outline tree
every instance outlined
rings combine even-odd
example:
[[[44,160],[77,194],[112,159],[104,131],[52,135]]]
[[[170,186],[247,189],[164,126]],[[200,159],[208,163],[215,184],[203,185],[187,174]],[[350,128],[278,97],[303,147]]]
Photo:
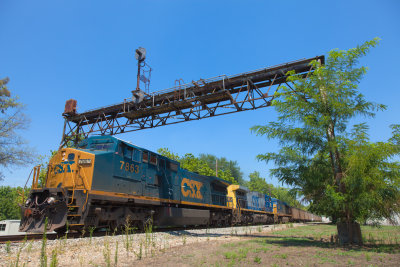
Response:
[[[358,85],[367,70],[364,66],[358,67],[359,59],[379,43],[378,37],[355,48],[345,51],[336,49],[329,52],[325,66],[316,60],[311,63],[315,70],[306,77],[289,71],[287,80],[294,86],[281,87],[272,104],[279,115],[277,120],[265,126],[256,126],[251,129],[257,134],[265,136],[269,139],[278,139],[281,147],[278,153],[268,153],[258,156],[258,160],[273,161],[277,167],[271,170],[271,174],[302,193],[310,203],[310,210],[337,218],[339,238],[341,242],[361,243],[361,231],[358,222],[362,222],[367,217],[389,217],[395,210],[399,211],[399,162],[393,161],[393,157],[399,154],[399,126],[393,126],[393,137],[386,142],[371,143],[366,133],[367,129],[366,124],[356,125],[351,132],[349,121],[357,116],[373,117],[378,110],[385,110],[385,106],[369,102],[359,91]]]
[[[18,205],[22,202],[22,195],[23,189],[20,187],[15,188],[8,186],[1,186],[0,189],[0,221],[2,220],[15,219],[20,219],[20,209]],[[26,199],[28,192],[27,190],[25,193],[25,199]]]
[[[194,156],[193,154],[189,153],[186,154],[182,157],[169,151],[169,149],[165,148],[161,148],[156,151],[160,154],[164,156],[174,160],[180,162],[180,167],[189,171],[198,173],[202,175],[215,176],[215,170],[209,167],[206,161],[203,160]],[[218,171],[218,178],[223,179],[232,183],[236,183],[235,179],[232,175],[230,169],[227,169]]]
[[[32,162],[34,155],[31,149],[28,148],[26,143],[19,135],[19,131],[25,129],[28,123],[28,120],[22,112],[23,106],[19,103],[17,98],[11,97],[11,93],[6,86],[10,79],[6,78],[1,80],[0,81],[0,157],[0,167],[7,168],[13,166],[21,166]],[[0,180],[3,180],[3,173],[0,171]]]
[[[272,196],[272,193],[273,185],[267,183],[264,178],[261,177],[259,172],[258,171],[254,171],[254,172],[249,174],[249,180],[247,184],[247,187],[252,191],[254,191],[269,195],[270,196]]]
[[[199,154],[199,159],[207,163],[207,164],[212,170],[216,171],[216,166],[218,163],[218,173],[230,171],[230,172],[236,183],[241,184],[239,185],[244,185],[243,174],[240,169],[238,165],[237,161],[228,160],[224,157],[218,158],[214,155],[210,154]]]
[[[44,156],[42,156],[40,157],[42,162],[40,165],[41,169],[40,170],[38,181],[38,186],[40,187],[44,187],[45,185],[48,173],[49,162],[52,157],[56,155],[58,151],[54,150],[50,150],[50,154],[48,157]]]

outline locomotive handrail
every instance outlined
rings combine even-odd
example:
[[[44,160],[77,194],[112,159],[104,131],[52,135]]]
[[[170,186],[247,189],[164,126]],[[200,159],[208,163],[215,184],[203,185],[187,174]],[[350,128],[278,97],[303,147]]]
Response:
[[[25,203],[25,190],[31,176],[34,169],[35,168],[32,168],[30,174],[29,173],[28,178],[22,191],[22,193],[19,193],[22,198],[22,202],[21,205],[24,205]]]
[[[38,184],[40,172],[41,165],[38,165],[33,168],[33,174],[32,189],[38,189]]]
[[[75,186],[75,181],[74,177],[71,179],[73,184],[72,188],[72,192],[71,201],[69,204],[67,199],[67,206],[71,205],[72,204],[74,200]],[[64,172],[64,176],[63,181],[65,181],[66,172]]]
[[[88,200],[89,189],[87,185],[87,180],[85,172],[81,170],[82,166],[78,165],[78,168],[80,168],[80,172],[79,173],[83,172],[83,177],[85,180],[82,179],[84,186],[84,187],[86,191],[86,197],[84,205],[82,207],[82,213],[85,210]]]

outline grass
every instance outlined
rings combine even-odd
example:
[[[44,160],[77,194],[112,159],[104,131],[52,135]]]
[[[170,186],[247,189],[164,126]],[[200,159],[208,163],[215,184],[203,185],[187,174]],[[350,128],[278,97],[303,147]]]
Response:
[[[389,255],[396,255],[399,261],[400,249],[399,243],[400,237],[400,227],[384,227],[378,228],[367,226],[362,227],[363,234],[367,237],[365,246],[353,246],[343,247],[330,242],[330,237],[336,234],[336,226],[332,225],[311,225],[294,228],[293,224],[289,224],[284,229],[269,233],[264,237],[259,237],[258,233],[243,240],[221,244],[218,249],[214,249],[210,252],[210,257],[203,265],[210,266],[241,266],[267,264],[270,266],[285,266],[283,265],[296,266],[301,261],[303,266],[324,265],[341,265],[346,266],[359,265],[363,266],[390,265],[397,264],[397,260]],[[181,257],[191,261],[196,262],[195,257]],[[244,235],[250,232],[243,228]]]
[[[276,258],[287,259],[287,256],[289,255],[285,254],[277,254],[273,256]]]

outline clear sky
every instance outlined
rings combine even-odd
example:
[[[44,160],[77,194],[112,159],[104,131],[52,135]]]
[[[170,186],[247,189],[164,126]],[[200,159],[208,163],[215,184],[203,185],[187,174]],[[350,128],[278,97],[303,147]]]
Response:
[[[72,98],[78,100],[78,112],[119,102],[131,95],[130,91],[135,88],[136,62],[133,51],[140,46],[146,47],[148,53],[147,62],[153,69],[150,90],[155,91],[171,87],[178,78],[189,81],[225,74],[230,75],[298,59],[325,54],[333,48],[348,49],[377,36],[383,40],[362,62],[370,68],[360,87],[367,99],[388,105],[387,111],[379,113],[374,120],[368,120],[371,128],[370,133],[373,140],[387,140],[390,136],[389,124],[399,123],[400,105],[399,71],[400,53],[400,0],[361,1],[194,1],[108,1],[0,0],[0,78],[10,77],[9,89],[26,105],[26,113],[31,119],[29,129],[21,134],[39,154],[46,155],[51,150],[57,149],[61,139],[63,123],[62,114],[66,100]],[[257,154],[278,150],[276,143],[254,135],[248,128],[276,119],[276,114],[272,108],[256,110],[130,133],[117,136],[137,145],[154,151],[161,147],[166,147],[177,154],[194,153],[209,153],[238,161],[245,176],[257,169],[271,183],[277,184],[277,180],[269,178],[269,165],[255,160]],[[32,166],[24,168],[14,167],[4,171],[5,179],[0,185],[23,185]]]

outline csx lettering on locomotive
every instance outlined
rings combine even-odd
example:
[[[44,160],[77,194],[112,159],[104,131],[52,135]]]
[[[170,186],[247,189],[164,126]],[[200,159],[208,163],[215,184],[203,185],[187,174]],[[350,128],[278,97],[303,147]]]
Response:
[[[181,191],[183,196],[188,197],[199,199],[203,199],[203,197],[200,191],[200,190],[203,185],[203,183],[194,180],[190,180],[186,178],[183,178],[181,184]]]
[[[54,170],[54,174],[64,173],[65,172],[70,173],[71,171],[71,164],[73,164],[76,162],[74,161],[64,161],[66,162],[61,162],[61,164],[59,164],[55,165]]]

